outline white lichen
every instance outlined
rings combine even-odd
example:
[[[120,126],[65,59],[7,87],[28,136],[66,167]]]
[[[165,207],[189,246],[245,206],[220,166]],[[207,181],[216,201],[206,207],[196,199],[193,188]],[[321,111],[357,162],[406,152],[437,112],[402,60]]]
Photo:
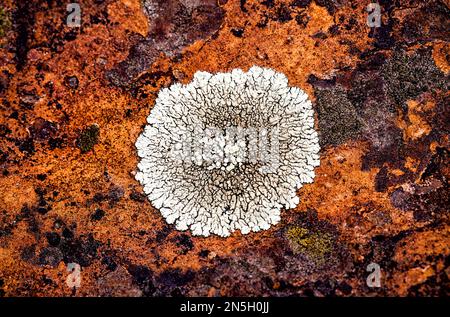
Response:
[[[198,71],[190,84],[185,85],[175,84],[160,91],[154,107],[147,119],[148,124],[136,143],[140,160],[136,179],[144,186],[144,190],[154,207],[158,209],[169,224],[174,223],[178,230],[192,230],[192,234],[206,236],[213,234],[228,236],[235,230],[240,230],[242,234],[269,228],[280,221],[281,208],[293,208],[300,202],[296,192],[303,184],[313,182],[314,168],[319,165],[319,144],[318,135],[314,128],[314,111],[307,95],[301,89],[289,86],[285,75],[266,68],[252,67],[248,72],[236,69],[229,73],[212,74]]]

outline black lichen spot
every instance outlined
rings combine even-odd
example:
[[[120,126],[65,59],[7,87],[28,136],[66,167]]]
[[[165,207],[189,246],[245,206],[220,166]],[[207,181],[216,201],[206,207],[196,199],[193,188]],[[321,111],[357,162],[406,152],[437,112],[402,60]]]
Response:
[[[340,32],[340,30],[339,25],[335,24],[331,26],[328,30],[329,33],[334,36],[339,34]]]
[[[24,205],[21,210],[21,212],[19,216],[20,219],[27,219],[28,231],[32,233],[37,237],[39,236],[40,230],[39,222],[36,220],[34,210],[35,212],[35,208],[31,209],[28,205]]]
[[[35,152],[35,148],[33,139],[32,138],[28,138],[28,139],[17,141],[19,150],[20,151],[27,154],[31,154]]]
[[[63,257],[61,250],[55,247],[49,247],[42,249],[38,257],[38,264],[41,265],[48,265],[54,267],[55,267],[62,261]]]
[[[203,258],[207,258],[210,253],[210,251],[208,250],[202,250],[198,253],[199,257]]]
[[[292,7],[296,7],[305,8],[313,1],[311,0],[293,0],[290,5]]]
[[[21,1],[17,3],[17,9],[13,16],[16,25],[17,33],[15,46],[17,51],[16,52],[16,69],[21,71],[26,64],[27,60],[27,56],[29,48],[28,37],[29,39],[31,31],[34,24],[34,14],[31,14],[31,2],[25,1]]]
[[[444,182],[448,181],[446,180],[445,176],[444,170],[450,159],[450,153],[448,149],[441,147],[437,147],[436,152],[433,156],[430,161],[427,165],[421,176],[421,180],[423,181],[433,176],[436,178],[440,179]]]
[[[1,164],[5,163],[8,159],[9,155],[10,154],[1,150],[0,151],[0,164]]]
[[[366,248],[371,250],[370,254],[365,257],[363,265],[365,269],[369,263],[374,262],[380,265],[384,270],[389,271],[397,265],[394,259],[395,250],[398,243],[412,232],[408,231],[402,231],[394,236],[390,236],[378,235],[373,237]]]
[[[288,22],[288,21],[292,20],[291,12],[290,11],[288,7],[284,4],[283,4],[279,6],[276,12],[277,20],[282,23]]]
[[[46,120],[42,118],[37,118],[32,125],[29,130],[32,137],[36,140],[41,141],[46,140],[53,136],[57,130],[57,127],[55,123]]]
[[[118,265],[117,264],[111,256],[104,256],[102,259],[102,264],[106,266],[106,268],[110,271],[115,271]]]
[[[378,192],[384,192],[387,190],[388,186],[388,170],[386,166],[383,166],[377,174],[375,178],[375,190]]]
[[[181,286],[185,285],[194,279],[195,275],[194,271],[188,270],[185,272],[183,272],[178,268],[174,269],[168,269],[164,271],[155,279],[158,284],[165,288],[172,288]]]
[[[133,280],[140,288],[145,296],[150,296],[154,294],[156,289],[153,282],[153,273],[148,267],[140,265],[129,265],[128,267],[128,271],[131,275],[133,279]]]
[[[350,19],[348,21],[344,26],[344,28],[348,31],[352,30],[357,23],[357,21],[354,17],[350,17]]]
[[[52,285],[56,286],[56,283],[50,278],[49,278],[45,275],[43,276],[42,277],[42,282],[46,285]]]
[[[1,75],[1,72],[0,74],[0,94],[4,93],[9,86],[9,81],[10,83],[9,79],[6,78]]]
[[[4,137],[12,132],[8,127],[7,125],[3,124],[1,124],[0,127],[0,137]]]
[[[46,195],[47,191],[45,188],[41,187],[36,187],[35,190],[34,190],[37,195],[41,198],[45,195]]]
[[[58,233],[54,232],[49,232],[45,234],[49,245],[53,247],[57,247],[59,244],[61,240],[61,239]]]
[[[450,118],[450,107],[447,105],[450,105],[450,95],[446,95],[439,98],[436,104],[435,114],[432,120],[433,126],[437,131],[441,132],[444,136],[450,134],[450,120],[447,119]],[[449,63],[450,61],[450,54],[449,56]]]
[[[21,220],[20,216],[16,216],[14,220],[10,218],[5,210],[3,210],[0,214],[0,238],[5,236],[9,236],[11,235],[13,230],[17,225],[17,223]]]
[[[335,295],[335,290],[336,286],[333,279],[327,279],[325,280],[318,280],[314,282],[314,287],[313,287],[315,291],[320,293],[320,295],[329,297]]]
[[[181,234],[177,236],[172,239],[181,250],[181,252],[180,253],[184,255],[185,254],[191,250],[193,249],[194,245],[191,239],[188,235],[184,234]]]
[[[242,37],[244,33],[244,29],[242,28],[233,28],[232,30],[231,28],[231,33],[236,37],[242,38],[240,37]]]
[[[344,282],[341,282],[337,287],[337,289],[341,291],[343,294],[347,296],[351,294],[352,290],[352,288],[348,283]]]
[[[341,0],[315,0],[316,4],[320,6],[325,7],[330,15],[333,16],[336,11],[340,5]]]
[[[95,203],[99,203],[107,199],[107,197],[102,193],[98,193],[94,194],[94,195],[92,199]]]
[[[79,84],[78,78],[75,76],[68,76],[65,78],[65,82],[66,86],[74,90],[76,90],[78,88]]]
[[[262,29],[266,27],[269,21],[269,19],[267,15],[265,13],[261,18],[257,24],[257,27]]]
[[[47,177],[47,175],[45,174],[39,174],[35,177],[40,181],[45,181]]]
[[[246,4],[247,0],[240,0],[240,7],[241,11],[246,13],[247,12],[249,11],[246,9]]]
[[[134,190],[130,193],[129,197],[130,199],[140,203],[145,202],[146,198],[146,195],[144,193],[138,192],[135,190]]]
[[[84,129],[80,135],[77,141],[77,145],[80,149],[82,153],[85,153],[89,151],[97,144],[100,130],[98,125],[96,124],[92,124],[92,125]]]
[[[103,195],[104,199],[105,199],[109,202],[109,206],[112,208],[113,207],[121,200],[124,195],[124,190],[122,187],[118,186],[111,186],[111,187],[106,195]]]
[[[269,8],[272,8],[274,5],[274,0],[263,0],[265,1],[261,1],[261,4]]]
[[[39,214],[44,215],[49,211],[49,210],[48,206],[44,205],[45,206],[38,206],[36,210]]]
[[[65,227],[65,225],[63,221],[59,219],[58,219],[54,221],[52,228],[55,230],[59,230],[64,227]]]
[[[91,220],[95,221],[99,221],[100,220],[104,217],[105,213],[105,211],[101,209],[96,209],[94,213],[91,216]]]
[[[62,234],[65,239],[69,239],[69,240],[74,238],[74,234],[73,233],[70,229],[66,228],[64,228],[62,232]]]
[[[326,33],[322,31],[318,31],[320,32],[317,32],[311,36],[311,37],[315,39],[319,39],[323,40],[327,38],[328,37]]]
[[[45,197],[46,191],[39,188],[39,187],[37,188],[36,189],[36,193],[37,193],[39,197],[38,204],[36,208],[36,211],[41,214],[43,215],[45,214],[52,209],[50,205],[48,203]]]
[[[17,120],[19,116],[19,115],[18,111],[14,110],[10,115],[9,118]]]
[[[34,259],[36,251],[36,246],[34,243],[33,245],[27,246],[23,248],[20,255],[22,260],[26,262],[30,262]]]
[[[171,231],[171,230],[170,226],[166,225],[165,225],[162,230],[158,231],[155,238],[156,242],[160,243],[164,241],[167,237]]]
[[[97,253],[100,243],[94,239],[92,234],[85,236],[81,236],[77,239],[73,238],[69,238],[67,234],[64,234],[64,229],[63,234],[64,240],[63,238],[61,242],[59,248],[62,251],[65,264],[66,263],[72,263],[70,262],[78,263],[80,266],[85,267],[89,266],[92,262],[92,261],[98,257]]]
[[[51,150],[53,150],[57,148],[62,148],[64,143],[64,140],[61,138],[50,138],[48,141],[48,145]]]

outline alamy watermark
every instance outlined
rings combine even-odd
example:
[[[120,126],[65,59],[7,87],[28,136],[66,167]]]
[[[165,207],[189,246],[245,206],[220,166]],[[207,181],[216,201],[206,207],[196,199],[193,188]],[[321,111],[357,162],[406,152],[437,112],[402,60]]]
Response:
[[[371,273],[367,276],[366,282],[367,286],[371,288],[380,288],[381,286],[381,269],[379,264],[372,262],[366,267],[366,271]]]
[[[223,129],[214,127],[196,128],[190,133],[184,133],[179,135],[179,140],[172,147],[170,154],[172,160],[180,164],[183,164],[203,166],[210,170],[219,169],[231,171],[237,167],[247,164],[260,165],[259,171],[263,173],[272,173],[276,171],[280,164],[280,153],[279,140],[280,132],[278,127],[265,128],[243,127],[230,126]]]
[[[80,27],[81,25],[81,9],[79,4],[77,3],[68,3],[66,7],[66,10],[68,13],[66,20],[66,23],[68,27]]]
[[[377,3],[370,3],[366,8],[367,13],[368,11],[367,21],[367,25],[372,28],[381,27],[381,8],[379,4]]]
[[[68,263],[67,266],[67,271],[71,273],[66,277],[66,284],[69,288],[73,289],[74,288],[79,288],[81,285],[81,266],[77,263]]]

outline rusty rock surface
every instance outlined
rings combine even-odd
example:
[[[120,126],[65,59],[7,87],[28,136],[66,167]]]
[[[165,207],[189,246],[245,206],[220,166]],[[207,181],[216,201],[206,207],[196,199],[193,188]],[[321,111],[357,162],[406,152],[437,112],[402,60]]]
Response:
[[[80,1],[82,20],[80,28],[66,26],[66,6],[60,1],[5,1],[0,6],[0,296],[243,296],[247,295],[348,296],[448,296],[450,287],[449,108],[450,33],[448,1],[380,1],[383,25],[375,29],[366,25],[368,1],[296,0],[197,0],[110,0]],[[300,203],[296,208],[282,212],[282,222],[266,231],[244,235],[236,233],[227,238],[195,237],[170,227],[148,201],[134,175],[137,163],[135,144],[159,90],[175,82],[189,83],[196,71],[221,72],[237,68],[246,70],[255,64],[285,73],[291,85],[304,89],[312,99],[322,148],[321,161],[314,183],[299,189]],[[368,265],[373,262],[381,266],[381,288],[370,288],[366,283]],[[70,280],[73,262],[81,268],[81,281],[75,288]]]

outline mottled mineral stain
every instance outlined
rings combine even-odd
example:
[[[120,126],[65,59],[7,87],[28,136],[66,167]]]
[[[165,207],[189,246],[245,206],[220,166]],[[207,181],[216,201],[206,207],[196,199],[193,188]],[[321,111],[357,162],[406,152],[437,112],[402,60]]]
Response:
[[[426,113],[431,113],[435,106],[431,101],[423,102],[418,102],[414,100],[410,100],[406,102],[408,111],[405,119],[399,118],[398,126],[402,128],[403,132],[403,137],[406,142],[416,140],[430,133],[432,128],[428,122],[430,120]]]
[[[122,87],[127,87],[142,73],[149,69],[154,62],[163,54],[169,58],[179,55],[185,47],[201,39],[206,39],[213,35],[219,28],[223,20],[224,12],[217,1],[211,0],[193,1],[195,2],[176,0],[163,1],[161,0],[142,0],[143,11],[146,15],[148,19],[149,28],[148,32],[137,44],[133,46],[127,59],[118,64],[115,68],[107,72],[107,78],[115,85]]]
[[[448,75],[450,71],[450,44],[446,42],[439,42],[434,45],[433,50],[433,58],[435,62],[437,67],[439,67],[441,71]]]

